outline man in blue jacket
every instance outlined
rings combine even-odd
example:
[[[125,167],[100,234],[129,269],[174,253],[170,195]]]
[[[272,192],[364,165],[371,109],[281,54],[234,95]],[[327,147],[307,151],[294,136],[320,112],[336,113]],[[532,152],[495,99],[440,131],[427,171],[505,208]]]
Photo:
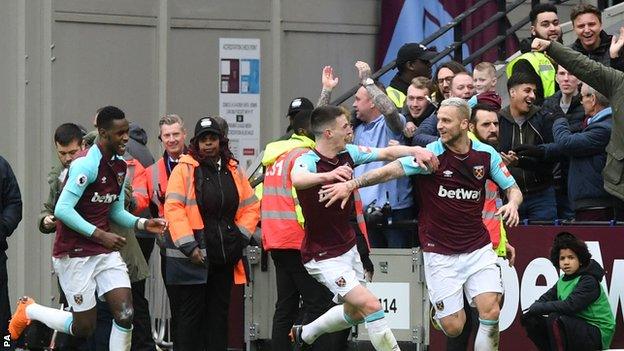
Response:
[[[553,125],[554,144],[544,145],[546,157],[560,152],[570,158],[568,186],[568,195],[573,204],[576,221],[603,221],[624,218],[623,214],[614,205],[615,198],[604,190],[602,171],[606,162],[606,147],[609,141],[612,125],[612,110],[606,97],[584,83],[581,89],[581,102],[588,118],[584,121],[582,131],[575,133],[571,130],[570,124],[566,118],[557,118]]]
[[[7,243],[7,239],[14,231],[22,218],[22,204],[20,190],[15,176],[8,162],[0,155],[0,329],[3,336],[7,334],[8,321],[11,315],[8,293],[7,258],[6,251],[8,247]]]

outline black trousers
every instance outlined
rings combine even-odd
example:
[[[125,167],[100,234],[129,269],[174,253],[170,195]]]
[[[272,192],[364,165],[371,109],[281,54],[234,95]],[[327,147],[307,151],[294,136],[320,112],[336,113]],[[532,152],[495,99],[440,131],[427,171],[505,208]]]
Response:
[[[552,313],[548,316],[534,315],[523,315],[521,322],[526,331],[528,336],[540,351],[557,351],[561,350],[572,351],[579,351],[602,350],[601,331],[596,327],[579,318],[571,316]]]
[[[2,337],[8,335],[8,323],[11,317],[11,313],[8,290],[7,256],[3,250],[0,253],[0,329],[2,333]]]
[[[271,340],[271,351],[292,351],[292,345],[288,336],[291,328],[296,322],[306,324],[314,320],[334,306],[331,292],[325,287],[308,274],[301,261],[301,256],[299,250],[271,250],[271,256],[275,265],[276,275],[277,295]],[[338,351],[347,349],[347,340],[350,329],[320,336],[312,346],[311,350],[320,351]],[[299,307],[302,299],[301,310]]]
[[[169,296],[171,311],[176,311],[172,321],[175,325],[173,332],[174,351],[226,351],[228,342],[228,318],[231,290],[233,282],[233,265],[219,265],[211,264],[209,269],[208,278],[206,284],[190,285],[169,285],[167,289]]]

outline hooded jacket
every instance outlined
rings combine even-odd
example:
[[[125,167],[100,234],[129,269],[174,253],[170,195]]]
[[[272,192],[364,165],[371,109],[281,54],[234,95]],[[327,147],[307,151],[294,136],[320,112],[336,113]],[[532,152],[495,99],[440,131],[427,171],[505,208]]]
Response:
[[[590,258],[590,262],[586,267],[582,267],[573,275],[562,275],[555,285],[540,297],[530,308],[530,314],[549,314],[554,312],[565,315],[575,316],[600,329],[602,339],[603,349],[609,349],[615,328],[615,319],[605,293],[600,284],[604,274],[604,269],[594,260]]]
[[[598,47],[592,51],[588,51],[584,48],[579,39],[573,42],[570,46],[572,49],[580,53],[597,62],[599,62],[608,67],[612,67],[621,71],[624,70],[624,57],[622,57],[622,52],[620,52],[620,57],[613,59],[610,58],[610,52],[609,52],[613,36],[608,34],[603,30],[599,34],[600,39],[600,43]]]
[[[552,122],[549,121],[548,114],[551,112],[543,111],[539,106],[532,106],[526,116],[525,122],[521,126],[516,123],[510,112],[510,105],[499,111],[499,151],[504,152],[508,152],[523,144],[536,145],[549,143],[553,141],[552,132]],[[552,172],[553,166],[551,161],[527,158],[520,160],[519,166],[508,167],[523,194],[529,194],[541,192],[551,186],[553,182],[553,177]]]

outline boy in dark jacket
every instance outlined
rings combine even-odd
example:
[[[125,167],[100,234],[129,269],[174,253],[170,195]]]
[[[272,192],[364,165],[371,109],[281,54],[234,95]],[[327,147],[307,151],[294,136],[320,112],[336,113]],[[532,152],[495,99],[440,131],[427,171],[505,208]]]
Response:
[[[604,271],[597,262],[592,259],[585,242],[566,232],[562,232],[555,237],[550,254],[550,259],[554,266],[560,268],[564,273],[553,287],[544,294],[526,310],[522,318],[522,325],[526,330],[529,337],[540,350],[597,350],[608,349],[613,337],[615,326],[615,320],[606,295],[600,284]]]

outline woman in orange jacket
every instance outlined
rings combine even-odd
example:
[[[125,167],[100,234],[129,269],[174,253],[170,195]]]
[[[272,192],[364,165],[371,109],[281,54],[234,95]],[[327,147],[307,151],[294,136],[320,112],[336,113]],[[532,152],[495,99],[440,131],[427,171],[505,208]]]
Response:
[[[260,205],[246,177],[229,149],[228,142],[214,117],[204,117],[197,122],[187,155],[183,155],[171,174],[167,188],[164,208],[165,216],[170,222],[170,231],[165,235],[162,255],[165,261],[163,268],[163,277],[168,287],[171,309],[175,314],[173,338],[174,346],[177,351],[194,350],[212,350],[225,351],[227,347],[228,310],[232,283],[245,283],[245,278],[240,261],[244,247],[248,245],[251,236],[260,218]]]

